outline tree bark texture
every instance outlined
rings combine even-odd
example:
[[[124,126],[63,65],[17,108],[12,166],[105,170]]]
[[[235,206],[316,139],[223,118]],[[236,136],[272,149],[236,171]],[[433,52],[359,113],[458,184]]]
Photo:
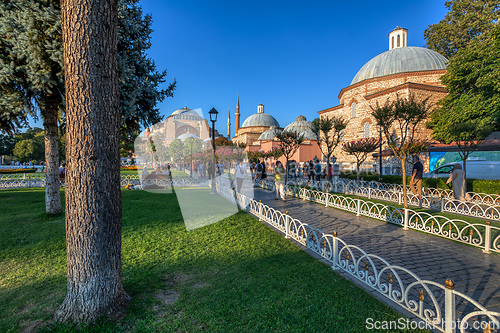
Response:
[[[55,319],[61,321],[88,322],[103,316],[114,317],[121,314],[131,298],[123,291],[121,257],[121,210],[119,136],[120,119],[117,62],[117,0],[63,0],[61,9],[63,41],[67,120],[66,170],[66,207],[67,293],[65,300],[55,314]]]
[[[60,194],[59,156],[58,147],[58,128],[57,123],[58,109],[61,99],[57,91],[46,95],[45,100],[44,128],[45,132],[44,141],[45,139],[45,151],[46,173],[45,195],[46,213],[53,214],[57,214],[62,212],[62,208]]]

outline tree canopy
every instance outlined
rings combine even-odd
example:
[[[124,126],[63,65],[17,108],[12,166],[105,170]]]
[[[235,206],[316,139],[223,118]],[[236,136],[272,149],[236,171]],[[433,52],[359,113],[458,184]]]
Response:
[[[40,0],[32,1],[14,0],[0,2],[0,76],[0,129],[11,133],[25,123],[29,114],[36,118],[44,115],[47,102],[47,96],[54,95],[58,98],[56,102],[59,110],[59,120],[63,122],[64,100],[64,85],[60,0]],[[118,48],[118,65],[120,81],[120,93],[121,127],[129,131],[137,131],[140,126],[148,126],[163,120],[155,104],[172,95],[175,87],[175,81],[165,89],[159,89],[160,85],[165,82],[166,71],[158,72],[154,61],[146,56],[146,51],[151,47],[151,15],[144,16],[137,0],[119,0]]]
[[[496,0],[449,0],[444,3],[449,11],[440,22],[429,26],[424,33],[424,38],[427,40],[426,47],[437,52],[450,59],[460,50],[468,47],[477,41],[482,39],[485,32],[491,30],[495,25],[500,14],[500,3]]]

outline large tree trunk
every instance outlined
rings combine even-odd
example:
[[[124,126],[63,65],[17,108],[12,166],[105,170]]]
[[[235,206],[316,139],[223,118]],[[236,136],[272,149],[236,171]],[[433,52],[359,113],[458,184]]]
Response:
[[[121,206],[119,140],[119,123],[120,119],[117,62],[117,0],[64,0],[62,4],[62,23],[67,113],[67,139],[66,206],[67,294],[63,303],[56,312],[55,319],[62,321],[92,321],[103,315],[113,317],[122,313],[130,297],[124,292],[122,284],[121,249]]]
[[[49,94],[45,97],[44,128],[45,132],[45,150],[46,172],[45,196],[46,212],[50,214],[56,214],[62,212],[60,193],[59,157],[58,148],[58,131],[57,122],[58,110],[61,99],[58,92],[54,91],[53,93]]]

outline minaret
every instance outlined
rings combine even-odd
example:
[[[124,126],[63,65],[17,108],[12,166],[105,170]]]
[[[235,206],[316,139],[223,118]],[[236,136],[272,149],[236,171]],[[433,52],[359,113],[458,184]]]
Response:
[[[238,129],[240,128],[240,109],[239,98],[239,94],[238,92],[237,97],[236,111],[235,115],[236,119],[235,130],[235,137],[238,133]]]
[[[394,30],[389,33],[389,50],[408,46],[407,45],[407,34],[408,30],[404,28],[397,26]]]
[[[231,140],[230,129],[231,124],[230,121],[230,108],[228,108],[228,112],[227,125],[227,136],[228,140]]]

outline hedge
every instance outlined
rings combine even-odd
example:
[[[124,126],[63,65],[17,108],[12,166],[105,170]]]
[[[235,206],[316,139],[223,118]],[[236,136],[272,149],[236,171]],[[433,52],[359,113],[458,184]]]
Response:
[[[467,179],[467,191],[471,192],[491,194],[500,194],[500,180],[489,180]],[[447,178],[424,178],[422,182],[422,186],[431,188],[452,189],[452,184],[446,184]],[[383,175],[382,178],[384,183],[397,184],[402,184],[402,176],[388,175]],[[378,181],[379,177],[378,174],[363,174],[360,178],[361,180],[370,181]],[[340,177],[355,180],[356,180],[356,174],[354,173]],[[411,177],[407,175],[407,184],[409,184]]]
[[[36,172],[36,170],[35,168],[31,168],[29,169],[0,169],[0,174],[7,174],[24,173],[32,173]]]

